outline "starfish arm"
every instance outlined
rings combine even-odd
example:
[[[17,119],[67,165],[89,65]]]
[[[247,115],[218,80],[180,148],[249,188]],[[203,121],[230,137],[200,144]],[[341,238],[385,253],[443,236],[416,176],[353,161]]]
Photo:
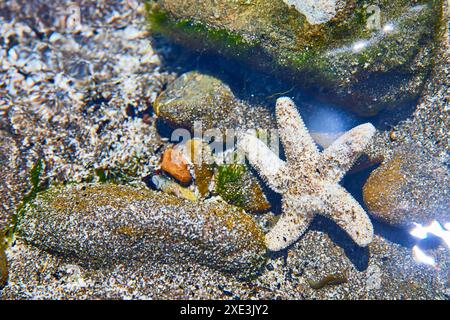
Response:
[[[342,187],[336,184],[327,186],[326,191],[327,194],[324,197],[324,213],[339,225],[359,246],[364,247],[368,245],[373,239],[373,226],[369,217],[359,203]]]
[[[283,213],[275,226],[266,235],[265,240],[267,248],[272,251],[277,251],[282,250],[294,243],[306,230],[313,219],[314,215],[314,211],[312,207],[314,204],[314,200],[310,197],[307,196],[303,197],[283,197]]]
[[[243,134],[239,139],[238,148],[247,154],[247,158],[252,166],[258,171],[262,178],[266,181],[270,188],[276,192],[280,192],[283,182],[284,177],[283,172],[286,165],[270,148],[255,136],[248,134]]]
[[[333,144],[323,151],[319,162],[318,169],[323,176],[324,180],[332,183],[340,181],[349,169],[350,169],[361,154],[368,143],[369,143],[376,131],[373,125],[368,123],[356,127],[339,137]]]
[[[319,158],[319,152],[317,147],[309,133],[293,101],[290,98],[284,97],[277,100],[276,109],[276,114],[280,137],[281,141],[283,145],[288,162],[297,163],[303,162],[312,163],[316,163]]]

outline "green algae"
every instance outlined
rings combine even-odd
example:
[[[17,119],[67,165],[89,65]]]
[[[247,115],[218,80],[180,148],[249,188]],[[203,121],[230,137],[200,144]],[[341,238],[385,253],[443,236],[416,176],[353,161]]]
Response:
[[[5,238],[7,242],[11,241],[17,229],[17,225],[23,217],[25,208],[37,195],[40,191],[45,190],[41,183],[41,177],[44,167],[44,163],[42,159],[38,159],[38,160],[33,167],[30,172],[29,180],[31,184],[31,188],[29,192],[24,196],[20,204],[17,209],[15,214],[13,214],[11,222],[9,227],[5,232]]]
[[[231,204],[244,209],[244,210],[255,213],[266,211],[270,208],[270,204],[267,200],[261,187],[257,179],[251,173],[245,164],[232,163],[218,166],[217,172],[215,178],[216,184],[215,191],[222,199]]]
[[[241,190],[242,186],[242,178],[245,171],[246,170],[245,165],[235,164],[231,164],[229,165],[223,165],[218,167],[218,170],[216,182],[216,191],[224,200],[237,206],[242,207],[245,203],[245,199],[244,195]]]

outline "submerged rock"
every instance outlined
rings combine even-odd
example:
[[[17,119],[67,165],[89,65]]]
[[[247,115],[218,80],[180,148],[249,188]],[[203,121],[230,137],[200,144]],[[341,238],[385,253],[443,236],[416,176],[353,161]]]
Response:
[[[274,0],[240,1],[149,0],[147,7],[153,32],[165,35],[190,48],[208,50],[237,58],[261,69],[268,70],[295,80],[322,93],[330,99],[347,106],[362,115],[375,115],[381,108],[399,106],[418,97],[430,68],[435,42],[434,30],[443,22],[442,1],[434,0],[409,1],[405,0],[387,1],[315,1]]]
[[[184,158],[182,153],[179,149],[169,148],[164,152],[162,159],[161,168],[170,175],[183,184],[188,184],[192,178],[190,174],[187,162]]]
[[[157,260],[169,263],[179,263],[184,264],[193,262],[211,267],[222,271],[235,273],[239,277],[254,275],[265,261],[265,249],[263,232],[250,217],[237,208],[221,203],[195,203],[162,193],[126,186],[107,184],[91,185],[87,184],[53,188],[41,193],[29,204],[19,227],[20,235],[28,242],[42,249],[68,257],[79,258],[85,265],[108,265],[136,261],[149,262]]]
[[[215,191],[223,199],[229,203],[237,206],[254,213],[266,211],[271,207],[258,180],[250,171],[245,164],[224,164],[219,166],[215,178]]]
[[[166,193],[171,194],[180,198],[192,201],[196,201],[198,199],[194,192],[189,189],[184,187],[162,175],[154,175],[151,179],[152,183],[156,189]]]
[[[8,268],[8,263],[6,255],[4,251],[3,244],[4,243],[0,243],[0,289],[4,287],[6,284],[8,280],[9,275]],[[1,241],[2,241],[1,237],[0,240]]]
[[[403,151],[397,153],[393,158],[382,165],[371,174],[363,188],[364,201],[371,214],[391,224],[408,227],[413,226],[413,223],[428,224],[435,220],[444,223],[448,221],[448,213],[450,209],[448,199],[448,187],[450,183],[449,170],[435,159],[431,159],[411,150]]]
[[[195,177],[195,182],[199,192],[202,197],[204,197],[209,194],[209,188],[212,178],[214,174],[214,161],[211,149],[208,144],[199,139],[192,139],[187,141],[185,147],[185,152],[187,156],[190,160],[193,165]]]
[[[156,114],[176,127],[182,127],[191,130],[194,128],[194,122],[201,120],[202,130],[214,129],[259,128],[273,128],[273,123],[269,111],[262,107],[251,106],[237,99],[229,87],[220,80],[211,76],[195,72],[189,72],[176,79],[158,98],[154,106]]]

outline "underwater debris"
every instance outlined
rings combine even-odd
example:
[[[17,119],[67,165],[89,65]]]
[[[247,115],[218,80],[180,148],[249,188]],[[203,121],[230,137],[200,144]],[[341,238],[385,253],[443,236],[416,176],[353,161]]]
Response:
[[[342,136],[320,154],[307,130],[292,100],[288,98],[281,98],[277,101],[276,112],[280,135],[286,154],[287,162],[282,161],[262,142],[254,136],[245,134],[239,142],[239,147],[247,153],[249,161],[266,180],[267,184],[276,192],[283,194],[283,214],[275,226],[266,236],[266,244],[271,251],[278,251],[285,248],[293,243],[304,233],[316,213],[327,215],[349,234],[352,239],[360,246],[367,246],[373,239],[373,226],[368,216],[358,202],[342,187],[338,183],[358,158],[364,148],[370,141],[376,130],[370,123],[356,127]]]
[[[52,188],[39,194],[26,208],[24,216],[19,225],[19,235],[29,243],[42,249],[57,253],[63,256],[78,258],[82,264],[89,266],[108,265],[138,261],[142,262],[156,260],[169,263],[184,263],[193,262],[226,272],[234,273],[239,277],[247,277],[256,274],[265,261],[264,234],[252,218],[239,209],[224,203],[214,202],[202,203],[187,201],[176,197],[142,188],[136,188],[111,184],[83,184]]]

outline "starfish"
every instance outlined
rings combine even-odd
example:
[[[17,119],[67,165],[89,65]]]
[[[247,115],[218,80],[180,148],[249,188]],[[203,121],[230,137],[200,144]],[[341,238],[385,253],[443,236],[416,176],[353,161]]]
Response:
[[[331,145],[323,151],[319,151],[308,131],[294,103],[291,99],[285,97],[277,99],[276,115],[280,139],[285,151],[286,161],[282,160],[258,138],[248,133],[244,133],[239,137],[238,148],[246,153],[248,161],[259,173],[271,189],[278,193],[282,194],[282,214],[276,225],[266,235],[265,239],[268,249],[272,251],[279,251],[293,244],[306,230],[316,214],[321,214],[327,216],[333,220],[360,246],[365,247],[373,240],[373,227],[370,219],[359,203],[339,183],[347,171],[351,168],[373,136],[376,130],[372,124],[368,123],[356,127],[342,135]]]

